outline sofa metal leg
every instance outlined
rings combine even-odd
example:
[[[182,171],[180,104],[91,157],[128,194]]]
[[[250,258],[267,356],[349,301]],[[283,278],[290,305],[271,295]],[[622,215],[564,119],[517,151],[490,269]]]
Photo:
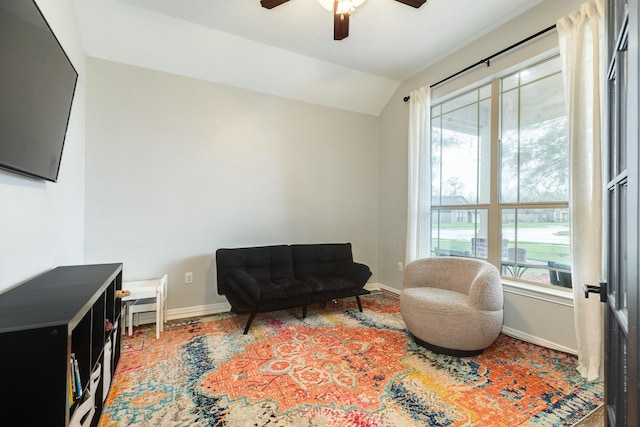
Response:
[[[305,319],[307,314],[307,307],[305,304],[303,307],[303,311],[302,318]]]
[[[358,295],[356,295],[356,298],[360,313],[361,312],[363,312],[362,304],[361,303],[360,296]]]
[[[245,335],[247,334],[251,324],[255,317],[257,313],[255,312],[251,312],[250,315],[245,327],[243,334]]]

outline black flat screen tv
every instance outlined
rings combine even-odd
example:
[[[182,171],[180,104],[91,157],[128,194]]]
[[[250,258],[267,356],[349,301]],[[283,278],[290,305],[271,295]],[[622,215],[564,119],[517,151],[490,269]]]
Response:
[[[57,180],[78,74],[35,2],[31,0],[0,0],[0,168],[21,174],[54,182]]]

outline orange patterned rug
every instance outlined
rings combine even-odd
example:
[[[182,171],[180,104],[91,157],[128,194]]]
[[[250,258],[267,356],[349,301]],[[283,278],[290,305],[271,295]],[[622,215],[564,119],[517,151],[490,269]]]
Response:
[[[381,291],[362,297],[364,312],[360,314],[354,300],[343,300],[325,307],[311,306],[306,319],[300,319],[300,310],[259,314],[247,335],[241,335],[247,315],[220,314],[182,322],[170,322],[159,340],[155,339],[154,325],[137,328],[133,337],[124,336],[122,355],[100,422],[100,426],[374,426],[571,426],[601,405],[603,400],[603,383],[588,383],[576,372],[574,356],[526,343],[503,335],[481,355],[468,358],[437,355],[414,344],[408,336],[400,314],[397,295]]]

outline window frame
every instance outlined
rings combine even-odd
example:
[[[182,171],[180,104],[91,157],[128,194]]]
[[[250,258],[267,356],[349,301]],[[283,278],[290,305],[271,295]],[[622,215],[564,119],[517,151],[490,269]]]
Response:
[[[552,60],[560,55],[556,50],[541,56],[524,61],[485,79],[474,82],[457,91],[435,99],[432,103],[432,109],[456,98],[483,87],[489,85],[491,89],[490,138],[491,153],[490,164],[490,184],[489,203],[482,203],[451,205],[434,205],[431,199],[430,204],[431,213],[429,218],[430,228],[434,231],[433,212],[457,210],[487,210],[487,261],[498,267],[503,281],[514,287],[519,292],[526,290],[528,296],[536,296],[547,295],[542,299],[551,299],[565,303],[572,299],[572,289],[510,276],[503,274],[501,258],[502,227],[501,214],[503,209],[566,209],[570,212],[568,196],[566,201],[538,202],[504,202],[500,201],[501,189],[501,111],[502,79],[515,73]],[[432,186],[432,177],[430,176],[428,185]],[[477,222],[473,234],[477,236]],[[432,119],[430,134],[432,135],[433,123]],[[470,258],[476,258],[475,254],[471,254]],[[571,242],[569,242],[569,251],[571,251]],[[519,264],[526,266],[527,262]],[[439,227],[443,222],[438,221]],[[518,264],[517,257],[515,261]]]

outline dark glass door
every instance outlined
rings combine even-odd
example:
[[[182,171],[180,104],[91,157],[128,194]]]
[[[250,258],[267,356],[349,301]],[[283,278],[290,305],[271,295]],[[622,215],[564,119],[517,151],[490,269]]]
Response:
[[[606,255],[606,284],[602,283],[603,301],[605,305],[605,397],[606,405],[605,418],[607,426],[639,426],[638,412],[638,355],[638,307],[639,303],[638,286],[638,224],[639,220],[638,155],[638,0],[608,0],[607,5],[607,42],[609,66],[608,72],[607,123],[605,138],[605,201],[607,211],[605,215]]]

